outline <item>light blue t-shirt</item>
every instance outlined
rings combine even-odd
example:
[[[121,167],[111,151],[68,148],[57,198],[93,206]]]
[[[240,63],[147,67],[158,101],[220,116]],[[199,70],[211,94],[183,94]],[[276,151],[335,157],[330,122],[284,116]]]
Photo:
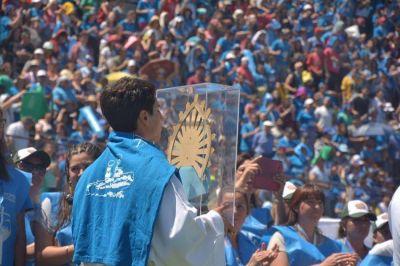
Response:
[[[6,266],[10,265],[14,265],[15,249],[15,245],[17,233],[17,214],[23,213],[27,210],[32,208],[32,204],[29,195],[29,188],[28,175],[12,167],[6,167],[10,176],[10,180],[6,181],[0,179],[0,235],[2,243],[2,257],[0,257],[1,264]]]
[[[56,87],[53,91],[52,93],[53,97],[53,100],[59,100],[64,103],[69,102],[77,102],[76,95],[73,89],[64,89],[60,87]],[[58,105],[54,104],[54,110],[59,111],[59,109],[60,109]]]

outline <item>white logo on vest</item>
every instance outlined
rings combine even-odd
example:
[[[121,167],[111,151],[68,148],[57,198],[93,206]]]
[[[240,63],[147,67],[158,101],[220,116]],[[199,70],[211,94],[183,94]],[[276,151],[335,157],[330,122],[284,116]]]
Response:
[[[115,169],[113,171],[112,169],[115,163],[115,160],[111,160],[108,162],[104,178],[104,180],[99,180],[95,182],[88,184],[86,188],[86,195],[91,196],[103,197],[114,198],[124,198],[124,190],[131,185],[134,181],[134,172],[125,172],[120,166],[121,158],[116,161]]]

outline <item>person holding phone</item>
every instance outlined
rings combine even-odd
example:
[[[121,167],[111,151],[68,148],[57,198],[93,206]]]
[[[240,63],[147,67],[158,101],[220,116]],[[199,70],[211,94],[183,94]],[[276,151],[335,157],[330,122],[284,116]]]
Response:
[[[277,257],[271,264],[273,266],[281,266],[294,265],[298,266],[321,265],[355,265],[358,258],[355,254],[347,253],[342,253],[342,245],[321,234],[317,227],[318,222],[322,215],[324,207],[324,202],[325,198],[323,193],[317,185],[313,184],[306,184],[301,187],[297,188],[290,201],[289,208],[289,218],[286,226],[274,226],[262,239],[269,239],[268,250],[276,245],[279,247],[279,253]]]

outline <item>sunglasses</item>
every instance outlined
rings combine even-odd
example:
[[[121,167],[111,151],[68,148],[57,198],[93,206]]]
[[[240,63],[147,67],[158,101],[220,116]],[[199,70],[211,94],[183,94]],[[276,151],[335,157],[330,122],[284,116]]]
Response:
[[[46,171],[46,166],[43,164],[35,164],[27,162],[22,162],[22,167],[24,171],[29,172],[38,171],[42,171],[40,172]]]
[[[354,218],[350,218],[351,221],[356,224],[363,223],[370,223],[370,219],[366,216],[361,216],[363,217]]]

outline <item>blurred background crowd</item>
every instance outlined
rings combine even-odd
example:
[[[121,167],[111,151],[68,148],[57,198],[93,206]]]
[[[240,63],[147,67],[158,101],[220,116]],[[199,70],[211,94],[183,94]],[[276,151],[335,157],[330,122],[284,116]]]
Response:
[[[225,84],[241,89],[239,150],[241,156],[261,155],[283,161],[285,175],[298,186],[308,180],[316,182],[323,189],[326,199],[325,214],[336,218],[347,200],[360,199],[372,206],[376,214],[385,212],[394,190],[399,182],[400,164],[400,4],[396,1],[370,0],[313,0],[237,0],[204,1],[150,0],[128,1],[67,0],[2,0],[0,15],[0,105],[4,113],[5,130],[9,154],[26,147],[32,146],[45,151],[52,158],[41,191],[61,191],[63,182],[65,155],[68,145],[90,141],[94,143],[104,143],[110,128],[102,117],[98,102],[100,94],[108,84],[123,76],[136,76],[150,81],[160,88],[208,82]]]

